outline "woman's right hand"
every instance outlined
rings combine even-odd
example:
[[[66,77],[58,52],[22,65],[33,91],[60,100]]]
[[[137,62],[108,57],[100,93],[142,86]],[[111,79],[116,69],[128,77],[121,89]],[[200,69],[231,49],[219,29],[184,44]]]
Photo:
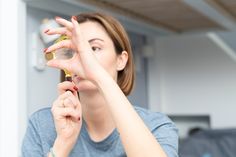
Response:
[[[55,51],[62,48],[68,48],[73,50],[76,52],[72,58],[70,59],[62,60],[64,59],[54,59],[47,62],[48,66],[60,69],[65,69],[74,74],[78,75],[79,78],[88,80],[94,82],[96,82],[99,76],[103,76],[101,73],[102,71],[105,72],[105,70],[102,66],[97,59],[97,58],[92,47],[85,37],[80,27],[80,24],[75,20],[76,16],[72,16],[71,21],[58,17],[55,19],[57,23],[63,26],[63,27],[52,29],[45,31],[46,34],[51,35],[65,35],[69,37],[69,39],[60,41],[60,42],[54,44],[44,50],[45,53],[47,53]]]
[[[76,87],[73,82],[66,81],[59,84],[58,85],[59,96],[54,102],[51,110],[53,115],[55,127],[56,128],[57,136],[53,148],[54,151],[57,156],[68,156],[70,152],[73,148],[76,142],[81,129],[82,123],[82,113],[80,101],[79,101]]]

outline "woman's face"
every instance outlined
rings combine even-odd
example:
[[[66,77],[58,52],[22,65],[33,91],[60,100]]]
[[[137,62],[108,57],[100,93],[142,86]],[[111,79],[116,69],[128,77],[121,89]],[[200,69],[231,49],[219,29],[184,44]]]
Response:
[[[92,50],[98,61],[102,66],[112,77],[115,81],[117,79],[117,75],[118,71],[122,66],[124,68],[128,58],[127,57],[127,52],[122,52],[123,55],[117,55],[115,51],[115,48],[113,42],[105,30],[99,23],[95,22],[89,22],[91,21],[80,24],[80,28],[85,40],[87,40],[91,46]],[[87,80],[84,80],[78,77],[79,76],[74,76],[73,79],[74,82],[78,88],[80,92],[88,90],[94,90],[96,89],[95,85],[91,82]]]

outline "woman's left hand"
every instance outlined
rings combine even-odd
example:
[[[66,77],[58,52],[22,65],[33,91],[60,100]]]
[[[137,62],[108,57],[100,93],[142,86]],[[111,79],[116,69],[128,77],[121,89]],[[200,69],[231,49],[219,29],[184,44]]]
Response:
[[[66,20],[62,18],[56,17],[56,22],[65,27],[63,27],[52,29],[45,31],[46,34],[51,35],[57,34],[64,35],[68,36],[70,38],[68,40],[64,40],[52,45],[49,48],[45,49],[45,53],[51,52],[62,48],[69,48],[75,51],[76,52],[74,56],[70,59],[66,60],[59,60],[55,59],[48,62],[47,65],[51,67],[62,69],[65,69],[76,75],[82,79],[84,79],[92,81],[96,81],[96,79],[99,73],[103,69],[93,53],[90,45],[89,42],[84,39],[83,34],[77,21],[75,16],[73,16],[70,21]]]

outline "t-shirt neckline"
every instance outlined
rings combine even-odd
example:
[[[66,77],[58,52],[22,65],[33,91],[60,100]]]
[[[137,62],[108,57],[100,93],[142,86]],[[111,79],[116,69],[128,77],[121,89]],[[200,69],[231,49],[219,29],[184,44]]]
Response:
[[[88,133],[88,132],[85,121],[84,120],[82,125],[81,132],[82,135],[90,145],[98,149],[106,150],[110,148],[111,147],[113,142],[119,137],[119,134],[116,128],[105,138],[102,140],[97,142],[97,141],[92,140],[89,134]]]

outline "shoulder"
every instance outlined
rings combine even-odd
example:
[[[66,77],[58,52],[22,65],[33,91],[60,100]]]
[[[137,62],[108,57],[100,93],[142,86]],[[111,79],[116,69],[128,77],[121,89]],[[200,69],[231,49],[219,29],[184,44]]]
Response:
[[[47,134],[51,132],[54,132],[55,129],[54,124],[53,117],[51,112],[51,108],[44,108],[42,109],[41,109],[33,113],[29,118],[29,126],[33,127],[35,130],[36,131],[40,134],[44,134],[45,133]]]
[[[51,108],[44,108],[42,109],[41,109],[33,113],[29,118],[29,120],[33,122],[37,123],[41,122],[39,123],[48,123],[48,121],[52,120],[53,116],[52,118]]]
[[[174,123],[171,121],[169,117],[164,114],[159,112],[155,112],[139,107],[134,107],[136,111],[145,123],[149,128],[150,129],[152,130],[158,128],[158,127],[169,126],[176,128]]]
[[[45,117],[43,116],[51,116],[51,108],[49,107],[45,107],[47,108],[43,108],[38,110],[31,115],[30,118],[36,118],[36,117],[40,118],[41,116]]]
[[[135,107],[136,112],[137,112],[146,125],[155,137],[169,157],[177,157],[178,155],[178,132],[177,128],[173,122],[165,114],[158,112],[153,112],[143,108],[137,107]]]
[[[44,156],[52,145],[56,137],[56,134],[53,119],[50,108],[43,108],[33,113],[29,118],[28,125],[22,143],[22,152],[23,156]]]

